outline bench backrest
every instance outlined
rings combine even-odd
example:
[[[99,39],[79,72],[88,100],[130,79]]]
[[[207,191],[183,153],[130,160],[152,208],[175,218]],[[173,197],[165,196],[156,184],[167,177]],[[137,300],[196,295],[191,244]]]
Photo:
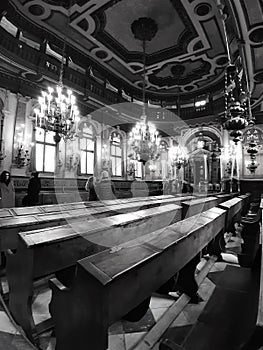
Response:
[[[83,343],[81,336],[86,335],[90,342],[92,348],[96,350],[107,350],[107,329],[114,322],[120,319],[148,297],[200,252],[224,227],[225,219],[225,211],[217,208],[217,213],[209,211],[162,229],[150,234],[147,242],[133,241],[117,250],[108,250],[84,259],[78,262],[75,282],[61,300],[68,306],[67,311],[70,319],[75,310],[79,310],[74,314],[75,321],[73,336],[76,341],[76,348],[80,348]],[[58,349],[70,349],[70,341],[63,327],[56,328]],[[63,308],[63,304],[57,303],[52,300],[51,305],[51,313],[58,305]],[[61,333],[64,341],[60,337]]]
[[[183,219],[187,218],[207,210],[218,205],[219,200],[215,197],[208,197],[206,198],[199,198],[186,201],[183,201],[181,204],[183,209],[182,218]]]
[[[235,217],[239,222],[241,219],[241,212],[244,199],[237,197],[236,197],[224,202],[219,204],[219,207],[227,211],[226,220],[226,230],[229,228],[234,218]]]
[[[100,201],[76,202],[72,203],[54,204],[37,206],[25,207],[17,207],[0,209],[0,218],[29,215],[58,212],[73,210],[77,210],[85,208],[89,208],[119,204],[132,203],[130,202],[149,201],[162,200],[174,197],[171,195],[159,195],[161,196],[137,197],[130,198],[124,199],[120,199]]]
[[[159,199],[151,198],[150,200],[134,201],[130,203],[120,203],[113,205],[102,203],[98,206],[87,208],[80,203],[83,206],[76,210],[65,210],[56,212],[26,215],[10,217],[6,217],[0,220],[0,234],[1,238],[0,243],[0,251],[4,251],[7,249],[15,249],[17,246],[17,232],[27,231],[32,229],[56,226],[61,225],[70,220],[81,220],[87,218],[100,218],[113,215],[132,212],[140,209],[144,209],[169,204],[180,204],[182,198],[175,198],[172,196],[163,199],[157,198]],[[190,199],[194,197],[186,197]],[[34,208],[38,209],[38,207],[31,207]],[[28,206],[27,210],[30,209]]]
[[[175,204],[170,204],[162,206],[138,211],[132,213],[116,215],[98,220],[92,220],[72,221],[71,224],[19,233],[19,246],[16,254],[8,260],[7,275],[9,274],[9,266],[12,270],[12,264],[19,264],[13,259],[21,257],[22,260],[25,253],[33,254],[35,258],[34,263],[34,270],[33,274],[35,278],[54,272],[66,267],[74,265],[77,260],[89,255],[132,239],[158,228],[166,226],[181,219],[181,207]]]

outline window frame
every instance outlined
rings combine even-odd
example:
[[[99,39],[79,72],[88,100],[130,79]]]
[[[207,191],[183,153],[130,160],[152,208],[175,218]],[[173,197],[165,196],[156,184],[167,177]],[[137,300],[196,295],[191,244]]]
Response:
[[[56,170],[56,158],[55,160],[56,154],[56,147],[57,147],[56,143],[46,142],[46,138],[48,133],[50,133],[50,131],[47,131],[41,128],[35,127],[35,138],[34,136],[35,142],[35,155],[34,159],[35,163],[35,167],[38,172],[46,174],[54,174]],[[54,147],[54,167],[53,171],[47,170],[45,170],[45,160],[46,150],[46,146],[50,146]],[[43,145],[43,153],[42,169],[37,169],[37,159],[38,155],[37,148],[37,144]],[[37,129],[40,129],[44,134],[44,141],[37,140]],[[54,134],[56,133],[51,132]]]
[[[78,143],[80,155],[79,170],[79,175],[84,176],[90,175],[94,175],[95,167],[96,146],[96,137],[94,134],[94,129],[92,125],[88,124],[86,124],[86,127],[91,129],[92,133],[85,133],[85,126],[82,131],[82,136],[83,137],[79,138]],[[88,173],[87,171],[87,167],[88,161],[87,163],[88,158],[88,154],[93,154],[93,171],[92,173]],[[85,173],[81,171],[82,167],[82,163],[81,165],[82,159],[82,154],[85,153],[85,163],[86,161],[85,168],[86,172]],[[81,148],[81,144],[80,146],[81,139],[85,139],[86,143],[86,147],[85,149]],[[93,150],[89,150],[88,147],[88,142],[91,141],[93,142]]]
[[[116,131],[112,131],[110,137],[110,158],[112,167],[111,172],[112,170],[112,176],[120,178],[123,177],[124,170],[123,167],[123,139],[120,133],[116,133]],[[117,164],[117,160],[120,160],[121,166],[121,174],[119,175],[117,175],[117,171],[115,171],[119,168],[116,166]],[[120,148],[120,155],[121,156],[117,155],[116,149]],[[112,149],[113,146],[116,154],[113,154]],[[116,141],[117,138],[120,141]],[[113,170],[113,164],[114,166],[115,164],[114,168]],[[114,158],[114,162],[113,160]]]

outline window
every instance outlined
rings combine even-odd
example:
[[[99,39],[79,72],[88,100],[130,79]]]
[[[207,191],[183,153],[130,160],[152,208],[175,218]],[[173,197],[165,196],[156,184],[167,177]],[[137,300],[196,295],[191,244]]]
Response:
[[[114,131],[111,135],[111,143],[110,150],[112,166],[112,175],[115,176],[122,176],[122,155],[121,140],[121,136],[115,132]]]
[[[81,157],[80,162],[80,173],[83,174],[94,174],[94,164],[95,144],[93,133],[92,126],[85,126],[83,129],[83,137],[79,139],[79,145]]]
[[[36,153],[35,151],[36,157],[35,161],[36,163],[36,170],[40,172],[54,172],[55,170],[55,161],[56,145],[53,137],[54,137],[55,133],[53,132],[46,132],[42,129],[40,128],[36,128],[35,136],[36,144]]]
[[[141,178],[142,176],[142,163],[136,160],[134,161],[135,169],[135,177]]]

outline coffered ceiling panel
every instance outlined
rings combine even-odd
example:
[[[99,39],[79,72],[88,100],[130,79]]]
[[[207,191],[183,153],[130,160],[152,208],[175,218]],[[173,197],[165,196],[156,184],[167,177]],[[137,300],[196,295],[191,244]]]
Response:
[[[146,44],[146,86],[153,96],[169,96],[180,93],[186,94],[208,88],[218,83],[223,77],[227,56],[217,7],[213,1],[151,0],[113,0],[65,1],[61,2],[45,0],[10,0],[16,9],[35,24],[44,28],[88,56],[117,77],[123,82],[124,86],[141,89],[142,71],[142,42],[135,39],[131,30],[131,23],[141,17],[150,17],[157,23],[158,30],[154,38]]]

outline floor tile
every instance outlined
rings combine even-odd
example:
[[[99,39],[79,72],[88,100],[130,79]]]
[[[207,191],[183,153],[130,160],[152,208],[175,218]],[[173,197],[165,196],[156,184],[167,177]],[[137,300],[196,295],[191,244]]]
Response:
[[[18,331],[11,322],[7,315],[4,311],[0,311],[0,331],[12,334],[17,334],[18,332]]]
[[[183,312],[178,315],[178,316],[173,322],[169,328],[172,327],[177,327],[189,325],[190,323],[185,314]]]
[[[156,323],[154,316],[151,310],[149,309],[148,309],[145,315],[137,322],[131,322],[124,320],[122,322],[123,329],[124,333],[132,333],[148,331],[153,327]]]
[[[210,298],[215,288],[215,285],[210,279],[206,278],[205,279],[199,287],[198,293],[203,300],[206,301]]]
[[[33,313],[33,317],[36,324],[37,324],[49,318],[50,318],[49,308],[49,304],[51,299],[51,290],[49,289],[44,291],[43,291],[36,295],[33,304],[32,309]]]
[[[129,350],[135,347],[138,342],[142,339],[145,334],[147,334],[147,332],[139,332],[137,333],[126,333],[124,337],[125,337],[125,342],[126,350]]]
[[[225,262],[216,262],[212,267],[210,271],[211,272],[219,271],[223,271],[226,267],[227,263]]]
[[[199,316],[203,310],[205,306],[206,303],[205,302],[201,302],[198,304],[189,304],[184,308],[183,313],[187,319],[190,324],[194,324],[197,320]]]
[[[151,309],[169,307],[173,304],[175,300],[172,298],[168,296],[164,296],[156,294],[153,296],[152,297],[150,303],[150,307]]]
[[[114,334],[109,336],[109,342],[108,349],[111,350],[126,350],[124,334],[118,334],[120,335]]]
[[[167,310],[167,308],[155,308],[157,309],[152,309],[152,311],[155,321],[157,322],[161,317]]]

